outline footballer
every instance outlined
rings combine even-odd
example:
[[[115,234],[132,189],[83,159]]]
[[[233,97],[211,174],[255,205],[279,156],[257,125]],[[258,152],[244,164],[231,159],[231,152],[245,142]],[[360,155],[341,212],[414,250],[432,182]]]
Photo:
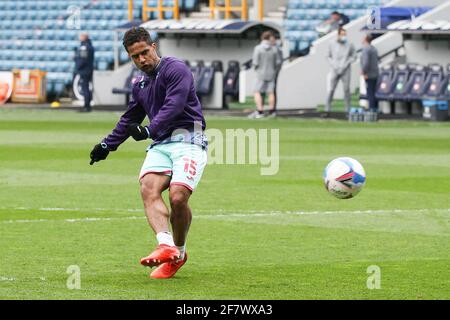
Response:
[[[140,263],[148,268],[158,267],[151,272],[150,277],[156,279],[165,279],[173,277],[186,262],[188,258],[186,251],[186,241],[192,218],[192,213],[188,203],[193,192],[199,184],[207,162],[207,140],[204,133],[206,125],[201,106],[195,90],[194,79],[190,70],[183,61],[172,57],[158,57],[157,46],[143,27],[128,29],[123,40],[123,44],[133,62],[144,74],[133,86],[131,99],[127,109],[113,131],[99,144],[95,146],[90,155],[92,164],[107,158],[109,152],[114,151],[131,136],[137,141],[151,139],[152,143],[147,150],[147,155],[140,172],[141,193],[148,222],[156,237],[158,245],[150,255],[141,259]],[[162,193],[169,189],[170,210],[163,200]],[[145,127],[141,124],[147,115],[151,124]]]

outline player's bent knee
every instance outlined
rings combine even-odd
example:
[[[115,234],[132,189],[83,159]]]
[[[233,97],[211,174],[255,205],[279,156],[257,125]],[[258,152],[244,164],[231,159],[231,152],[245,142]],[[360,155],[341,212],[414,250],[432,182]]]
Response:
[[[177,190],[171,190],[169,196],[170,204],[172,208],[182,208],[186,206],[187,206],[190,195],[190,191],[188,189],[184,190],[177,188]]]

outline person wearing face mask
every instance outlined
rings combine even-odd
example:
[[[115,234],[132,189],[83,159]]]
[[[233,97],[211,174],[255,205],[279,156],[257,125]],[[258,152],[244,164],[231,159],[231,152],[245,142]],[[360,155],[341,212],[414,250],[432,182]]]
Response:
[[[376,87],[378,79],[379,73],[379,63],[378,52],[376,48],[371,44],[372,40],[372,36],[368,35],[363,38],[363,49],[361,57],[361,72],[366,82],[367,92],[367,96],[369,103],[369,107],[370,111],[374,112],[378,112],[378,102],[375,95],[376,91]]]
[[[275,103],[275,82],[278,69],[282,62],[277,48],[272,45],[271,39],[274,35],[271,31],[267,31],[262,34],[262,40],[260,44],[255,47],[252,62],[257,75],[254,91],[254,96],[257,110],[248,116],[250,117],[248,118],[259,119],[264,117],[264,107],[263,94],[268,96],[269,100],[269,116],[273,118],[276,114]]]
[[[348,112],[351,106],[351,94],[350,90],[351,72],[351,64],[356,61],[356,51],[354,45],[348,42],[346,30],[341,27],[338,31],[338,37],[336,41],[332,41],[329,48],[328,59],[331,69],[328,78],[327,101],[326,101],[324,117],[328,117],[331,110],[331,105],[337,85],[341,80],[344,88],[344,96],[346,111]]]

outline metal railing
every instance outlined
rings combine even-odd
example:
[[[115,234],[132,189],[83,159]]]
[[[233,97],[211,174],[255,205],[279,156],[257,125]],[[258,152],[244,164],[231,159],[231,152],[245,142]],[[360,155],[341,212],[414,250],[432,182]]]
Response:
[[[142,13],[142,20],[145,21],[149,20],[148,13],[151,12],[158,12],[158,19],[164,19],[164,12],[173,12],[174,19],[179,20],[180,18],[180,9],[179,0],[174,0],[173,6],[164,6],[163,0],[158,0],[158,5],[155,7],[148,7],[148,0],[143,0]],[[131,21],[133,20],[133,0],[128,0],[128,20]]]
[[[179,0],[174,0],[174,5],[172,6],[164,7],[163,2],[163,0],[158,0],[158,4],[157,7],[150,7],[148,6],[148,2],[147,0],[143,0],[142,17],[143,22],[144,21],[148,21],[148,17],[147,13],[150,12],[158,12],[158,18],[160,19],[164,19],[164,12],[172,11],[174,15],[174,19],[179,20],[180,18],[180,11]]]
[[[249,21],[249,13],[248,0],[241,0],[241,6],[233,6],[230,0],[224,0],[225,4],[222,6],[217,5],[215,0],[209,0],[210,14],[210,19],[216,19],[216,11],[224,12],[224,19],[231,19],[233,14],[237,12],[241,14],[241,19],[245,21]],[[142,13],[142,21],[148,21],[148,12],[158,12],[158,19],[164,19],[164,12],[172,11],[174,15],[174,19],[179,20],[180,18],[180,9],[179,0],[174,0],[174,5],[165,7],[162,0],[158,0],[158,4],[157,7],[149,7],[147,0],[143,0]],[[264,21],[264,0],[258,0],[258,17],[260,21]],[[129,21],[133,21],[133,0],[128,0],[128,17]]]
[[[242,0],[240,6],[232,6],[231,1],[232,0],[225,0],[225,2],[224,6],[219,6],[217,5],[215,0],[210,0],[210,18],[212,19],[216,19],[216,11],[223,12],[224,12],[225,16],[225,19],[231,19],[232,17],[232,13],[236,12],[240,12],[241,14],[241,19],[247,21],[248,19],[248,15],[249,11],[248,8],[248,1],[246,0]]]

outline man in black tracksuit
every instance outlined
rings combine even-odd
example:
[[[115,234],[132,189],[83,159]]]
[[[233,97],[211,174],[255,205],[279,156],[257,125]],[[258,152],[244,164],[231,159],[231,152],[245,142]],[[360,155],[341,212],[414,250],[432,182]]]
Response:
[[[81,86],[82,90],[82,94],[84,97],[84,107],[81,111],[87,112],[91,112],[91,107],[92,93],[90,89],[90,83],[92,82],[94,67],[94,54],[95,50],[87,34],[85,33],[80,35],[80,46],[76,49],[75,56],[75,74],[78,74],[80,77]]]

